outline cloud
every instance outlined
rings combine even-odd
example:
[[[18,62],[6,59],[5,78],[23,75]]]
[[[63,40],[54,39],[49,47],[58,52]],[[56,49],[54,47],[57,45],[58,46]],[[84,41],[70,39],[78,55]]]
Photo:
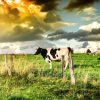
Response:
[[[96,14],[94,15],[87,15],[83,17],[81,17],[82,20],[87,21],[100,21],[100,16]]]
[[[48,11],[56,9],[57,6],[59,1],[61,0],[28,0],[31,1],[35,2],[35,4],[40,5],[42,6],[42,10],[40,11]]]
[[[48,17],[45,15],[49,14],[50,15],[48,12],[56,10],[57,6],[59,3],[57,3],[61,0],[2,0],[0,3],[0,20],[2,17],[2,20],[5,19],[8,21],[15,22],[14,20],[17,20],[18,22],[23,19],[30,16],[36,17],[43,20],[44,19]],[[52,15],[54,19],[54,17],[52,14],[51,17]]]
[[[88,44],[88,46],[86,47],[93,48],[94,50],[99,49],[100,51],[100,41],[89,41]]]
[[[82,48],[85,48],[89,45],[87,41],[82,44]]]
[[[82,12],[87,14],[88,15],[95,15],[96,9],[92,7],[87,7],[89,8],[84,8],[82,11]]]
[[[74,24],[75,23],[65,23],[61,21],[59,14],[55,10],[57,6],[57,2],[60,0],[24,0],[26,1],[22,0],[24,1],[22,6],[21,7],[21,3],[17,2],[16,6],[13,9],[12,7],[12,3],[4,2],[6,7],[5,11],[7,11],[7,13],[5,12],[2,13],[0,12],[0,27],[1,31],[0,38],[0,42],[6,42],[23,41],[28,41],[33,40],[44,39],[43,35],[44,35],[49,31],[54,31],[55,29],[67,26]],[[28,6],[31,10],[31,13],[26,11]],[[0,7],[0,11],[4,10],[1,4]],[[12,2],[14,2],[13,0]]]
[[[16,32],[14,32],[10,35],[5,36],[7,35],[1,36],[0,37],[0,42],[8,42],[21,41],[25,41],[34,40],[43,39],[42,35],[41,34],[41,30],[33,30],[35,31],[31,30],[30,30],[26,28],[16,27],[14,31]],[[39,31],[40,31],[40,32],[39,33]],[[19,32],[19,33],[18,34],[18,32]],[[24,33],[24,34],[23,35],[23,33]]]
[[[26,18],[16,20],[14,19],[8,20],[11,18],[7,19],[9,18],[5,16],[3,17],[4,16],[0,16],[1,20],[0,18],[0,27],[1,31],[0,38],[0,42],[7,42],[20,41],[24,41],[33,40],[42,39],[44,38],[43,35],[44,34],[48,31],[53,30],[55,30],[55,28],[51,26],[56,26],[56,28],[58,24],[59,28],[62,27],[66,26],[61,24],[63,23],[59,23],[60,19],[59,20],[59,15],[55,13],[57,12],[51,11],[53,12],[48,12],[47,16],[46,16],[43,18],[36,16],[32,15],[25,17]],[[45,19],[48,19],[49,21],[50,22],[46,22]],[[55,21],[56,23],[56,24],[54,23]],[[56,14],[56,18],[55,16]],[[49,15],[51,16],[48,16]]]
[[[54,22],[61,21],[61,19],[58,13],[56,12],[58,11],[49,11],[46,16],[44,20],[45,22],[49,23]]]
[[[1,33],[0,36],[0,42],[7,42],[22,41],[26,41],[35,40],[42,39],[46,38],[42,35],[46,35],[48,31],[53,31],[58,29],[59,28],[70,26],[76,25],[74,24],[76,23],[66,22],[62,22],[59,16],[56,11],[51,11],[47,12],[47,15],[43,18],[36,16],[32,15],[25,17],[26,18],[15,20],[14,18],[12,21],[5,17],[3,19],[3,15],[2,18],[0,20],[1,23],[0,24]]]
[[[100,23],[96,22],[92,22],[91,24],[81,26],[80,28],[79,26],[79,29],[87,31],[92,31],[92,29],[99,29],[100,27]]]
[[[52,23],[50,24],[52,28],[56,29],[64,27],[73,26],[77,24],[75,23],[67,22],[57,21],[59,22]]]
[[[100,15],[96,15],[96,18],[95,19],[100,21]]]
[[[3,28],[1,32],[2,32],[2,36],[0,33],[0,42],[10,42],[19,41],[23,41],[34,40],[43,39],[42,35],[45,31],[50,29],[50,26],[42,22],[40,24],[40,21],[35,23],[33,19],[34,24],[33,22],[32,24],[32,19],[30,23],[30,21],[26,23],[25,22],[21,24],[16,24],[11,26],[13,27],[10,26],[5,26],[7,27],[5,31],[4,29],[3,31],[4,27]],[[10,27],[11,29],[8,28]]]
[[[77,12],[79,13],[76,14],[80,15],[78,14],[83,14],[83,17],[81,17],[82,20],[87,21],[93,21],[97,20],[97,15],[98,17],[97,13],[97,9],[93,7],[88,7],[86,8],[85,8]]]
[[[89,21],[91,21],[95,20],[96,16],[97,16],[96,11],[97,10],[93,7],[89,7],[85,8],[77,12],[79,13],[76,14],[80,15],[78,14],[85,14],[82,18],[82,20]]]
[[[92,51],[94,52],[96,50],[100,48],[100,42],[98,41],[86,41],[82,44],[82,48],[88,48]]]
[[[83,13],[84,14],[88,16],[92,16],[96,14],[96,9],[93,7],[88,7],[86,8],[85,8],[77,12],[77,14]]]
[[[61,40],[57,40],[51,41],[49,42],[55,44],[55,47],[60,48],[58,47],[63,48],[70,47],[74,49],[77,48],[81,47],[83,43],[84,42],[79,42],[74,39],[70,40],[63,39],[59,39]],[[74,43],[74,44],[73,45],[73,43]]]
[[[30,22],[31,21],[27,22],[26,20],[26,22],[19,24],[11,25],[13,26],[9,25],[7,27],[9,28],[4,29],[6,30],[2,30],[2,27],[1,28],[2,36],[0,33],[0,42],[8,42],[21,41],[25,41],[36,40],[34,41],[38,40],[42,40],[47,37],[44,37],[44,35],[47,35],[47,31],[53,30],[52,31],[59,29],[57,28],[61,29],[59,28],[68,26],[73,25],[75,24],[71,23],[66,23],[62,22],[50,23],[49,24],[42,22],[40,24],[40,20],[37,24],[37,22],[32,24],[32,21]],[[5,28],[3,26],[3,28],[3,29]]]
[[[85,31],[82,31],[80,30],[76,32],[66,32],[59,30],[61,31],[56,31],[56,32],[48,35],[48,39],[53,40],[65,39],[69,40],[74,39],[79,40],[84,37],[88,35],[89,34]]]
[[[100,0],[70,0],[67,6],[66,5],[66,9],[71,11],[76,9],[80,10],[86,8],[84,7],[89,7],[90,6],[96,2]]]
[[[35,49],[39,47],[45,48],[54,47],[56,46],[52,43],[51,44],[48,40],[44,40],[40,41],[42,40],[38,40],[36,41],[29,41],[19,42],[15,42],[11,43],[11,42],[4,43],[0,43],[0,54],[9,54],[10,52],[10,54],[14,53],[17,54],[21,53],[24,54],[22,53],[29,54],[34,54],[35,53]]]
[[[95,16],[91,16],[91,21],[100,21],[100,15],[98,14],[93,15]]]
[[[90,16],[84,16],[86,17],[82,17],[82,20],[86,21],[90,21],[94,20],[94,18]]]
[[[1,33],[0,36],[0,42],[7,42],[22,41],[26,41],[35,40],[44,39],[43,35],[46,35],[47,33],[47,31],[53,30],[52,31],[57,29],[58,27],[60,28],[65,26],[69,26],[64,23],[60,22],[56,22],[56,24],[54,23],[48,23],[50,24],[43,22],[45,21],[41,21],[34,19],[29,18],[29,19],[24,22],[20,24],[19,23],[17,24],[8,24],[4,23],[0,24]]]
[[[94,24],[90,24],[88,25],[93,25],[91,29],[91,31],[88,31],[84,29],[84,31],[81,26],[81,29],[76,32],[67,32],[60,30],[57,31],[53,33],[48,35],[48,39],[51,40],[56,40],[65,39],[69,40],[74,39],[78,41],[100,41],[100,27],[99,26],[97,27],[94,25],[97,23],[92,23]],[[83,26],[86,27],[87,29],[87,26]]]

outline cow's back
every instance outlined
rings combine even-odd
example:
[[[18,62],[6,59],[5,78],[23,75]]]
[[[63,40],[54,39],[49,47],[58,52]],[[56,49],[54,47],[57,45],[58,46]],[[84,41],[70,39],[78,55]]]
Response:
[[[95,54],[98,54],[96,55],[100,54],[100,51],[96,51]]]
[[[68,58],[69,50],[68,48],[59,48],[56,53],[56,59],[61,60],[61,59],[63,55],[66,60]]]

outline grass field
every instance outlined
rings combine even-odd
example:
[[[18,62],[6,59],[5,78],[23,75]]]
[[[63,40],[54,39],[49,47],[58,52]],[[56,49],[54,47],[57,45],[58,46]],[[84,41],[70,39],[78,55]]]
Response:
[[[99,100],[100,98],[100,60],[97,60],[100,56],[94,55],[96,56],[91,55],[81,54],[74,54],[72,55],[74,63],[74,68],[76,80],[76,85],[74,86],[72,86],[70,82],[70,78],[69,69],[65,70],[65,78],[63,79],[61,79],[61,66],[60,62],[53,62],[53,68],[51,69],[49,69],[49,65],[44,61],[40,55],[36,56],[30,55],[25,56],[17,55],[17,56],[14,62],[13,75],[11,76],[7,76],[6,70],[4,64],[4,56],[2,55],[0,55],[0,100]]]

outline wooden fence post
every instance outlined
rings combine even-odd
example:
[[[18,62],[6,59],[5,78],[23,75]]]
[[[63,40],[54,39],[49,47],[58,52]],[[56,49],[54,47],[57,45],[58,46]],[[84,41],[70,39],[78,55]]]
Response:
[[[76,82],[74,74],[74,70],[72,58],[70,53],[69,58],[69,69],[70,73],[71,83],[73,85],[75,85]]]
[[[61,62],[62,74],[62,75],[63,80],[65,76],[64,75],[64,55],[62,55]]]
[[[16,55],[12,54],[6,54],[4,55],[5,59],[5,66],[7,70],[8,75],[11,76],[12,74],[13,69],[14,65],[14,56]]]
[[[11,70],[8,63],[8,54],[6,54],[4,55],[5,61],[5,66],[7,70],[8,75],[11,76],[12,75]]]
[[[15,55],[11,54],[9,56],[9,64],[11,71],[13,71],[14,63],[14,56]]]

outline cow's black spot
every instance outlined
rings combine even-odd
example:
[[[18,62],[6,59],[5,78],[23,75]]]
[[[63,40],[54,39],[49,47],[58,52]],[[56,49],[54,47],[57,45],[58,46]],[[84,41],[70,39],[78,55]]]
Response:
[[[41,52],[42,48],[39,47],[35,53],[35,55],[41,54]]]
[[[50,51],[50,55],[51,54],[53,58],[56,58],[56,53],[57,49],[53,49],[53,47]]]
[[[45,49],[41,49],[41,54],[45,60],[47,54],[47,50]]]
[[[45,59],[45,58],[47,54],[47,50],[39,47],[36,52],[35,55],[41,54],[44,59]]]
[[[50,61],[51,59],[49,55],[48,55],[46,55],[46,59],[47,57]]]
[[[58,57],[58,55],[55,56]]]
[[[48,62],[50,63],[50,59]]]

